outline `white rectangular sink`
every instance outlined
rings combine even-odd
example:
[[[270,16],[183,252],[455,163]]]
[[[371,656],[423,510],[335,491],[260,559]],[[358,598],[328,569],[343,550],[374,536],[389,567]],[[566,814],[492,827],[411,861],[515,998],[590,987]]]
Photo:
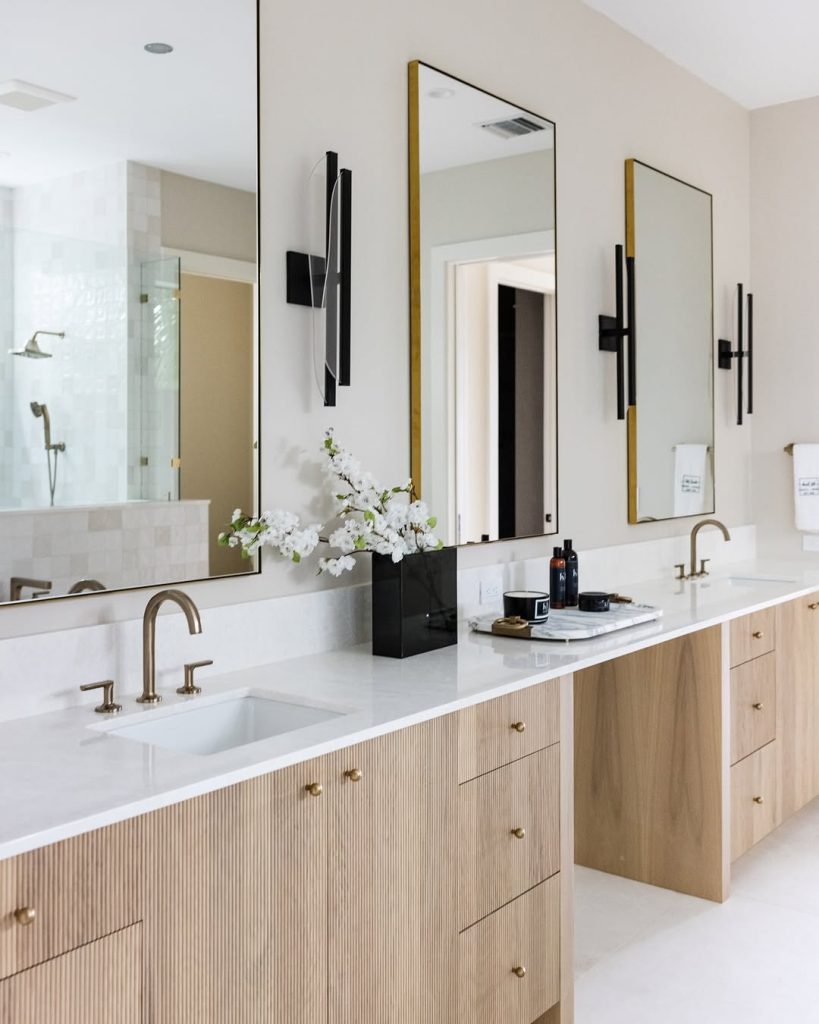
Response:
[[[168,713],[150,711],[142,714],[138,723],[105,729],[109,735],[176,751],[200,755],[210,755],[243,746],[340,717],[348,712],[298,704],[258,694],[242,694],[201,706],[175,708]]]

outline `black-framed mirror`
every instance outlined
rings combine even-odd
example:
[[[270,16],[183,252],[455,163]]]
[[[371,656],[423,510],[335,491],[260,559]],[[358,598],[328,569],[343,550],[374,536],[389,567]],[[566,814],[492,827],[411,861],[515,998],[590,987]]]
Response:
[[[0,46],[0,405],[0,603],[172,583],[257,571],[257,565],[216,543],[234,508],[258,508],[258,427],[257,0],[180,0],[172,5],[152,0],[131,8],[84,0],[63,6],[32,0],[7,16]]]

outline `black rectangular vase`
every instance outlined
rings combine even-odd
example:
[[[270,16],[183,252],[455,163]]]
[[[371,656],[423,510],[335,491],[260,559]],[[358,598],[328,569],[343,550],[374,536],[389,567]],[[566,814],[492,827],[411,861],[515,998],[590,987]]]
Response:
[[[457,644],[457,548],[450,547],[408,555],[395,564],[389,556],[374,554],[372,561],[372,611],[373,655],[402,658]]]

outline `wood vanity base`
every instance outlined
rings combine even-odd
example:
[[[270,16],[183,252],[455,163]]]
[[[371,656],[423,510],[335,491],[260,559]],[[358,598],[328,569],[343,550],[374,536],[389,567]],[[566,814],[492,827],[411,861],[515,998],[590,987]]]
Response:
[[[727,898],[730,861],[726,832],[726,787],[723,634],[722,627],[714,627],[575,673],[575,859],[578,864],[719,902]]]

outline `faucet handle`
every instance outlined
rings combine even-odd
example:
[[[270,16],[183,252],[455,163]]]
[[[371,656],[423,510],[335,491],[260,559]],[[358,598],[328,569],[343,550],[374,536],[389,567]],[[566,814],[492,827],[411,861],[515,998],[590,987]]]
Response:
[[[213,664],[213,660],[203,660],[191,663],[184,664],[184,673],[185,681],[183,686],[177,688],[176,693],[184,695],[196,695],[201,693],[201,687],[194,685],[194,674],[196,669],[209,666]]]
[[[678,575],[674,578],[679,581],[682,581],[686,579],[685,568],[685,563],[678,563],[674,565],[678,571]]]
[[[96,713],[107,714],[115,714],[122,710],[122,706],[114,701],[114,688],[115,684],[113,680],[106,680],[88,684],[83,684],[78,688],[82,691],[88,691],[98,689],[103,689],[103,699],[102,703],[94,708]]]
[[[706,565],[711,561],[707,558],[700,559],[700,567],[699,576],[705,576],[709,575]]]

